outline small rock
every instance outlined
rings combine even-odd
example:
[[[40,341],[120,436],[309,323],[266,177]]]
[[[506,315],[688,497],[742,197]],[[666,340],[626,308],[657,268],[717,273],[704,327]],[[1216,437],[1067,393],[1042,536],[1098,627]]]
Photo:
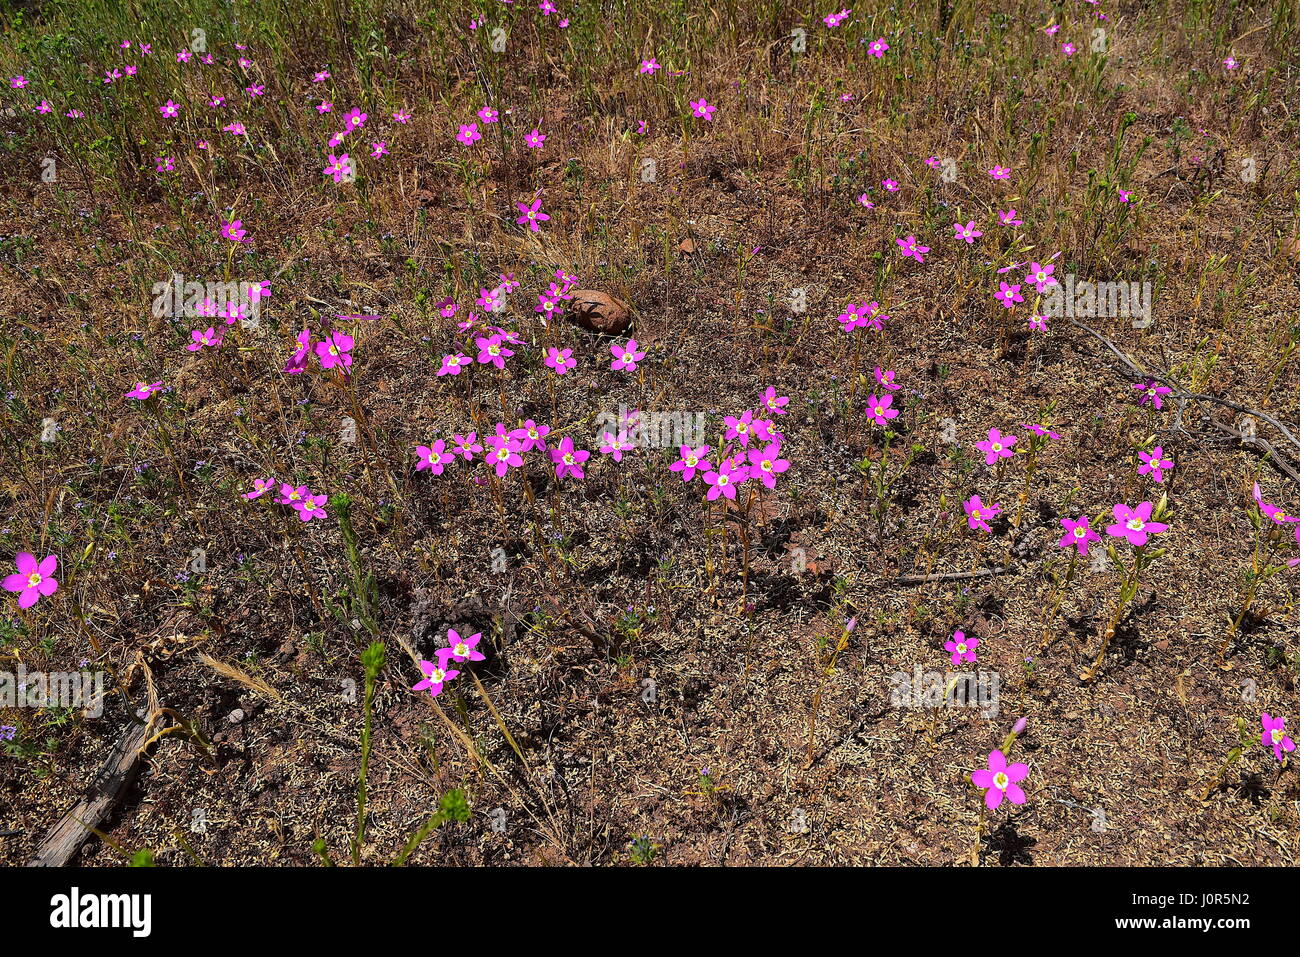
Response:
[[[244,710],[236,708],[227,717],[227,721],[232,724],[237,725],[243,721],[246,716]]]
[[[568,314],[581,326],[592,331],[607,334],[618,334],[627,329],[631,321],[629,307],[619,299],[602,292],[594,290],[573,290]]]

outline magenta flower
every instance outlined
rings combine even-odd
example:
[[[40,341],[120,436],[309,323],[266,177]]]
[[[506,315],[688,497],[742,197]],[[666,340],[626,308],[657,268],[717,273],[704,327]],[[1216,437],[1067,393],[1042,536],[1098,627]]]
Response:
[[[491,364],[503,371],[506,358],[513,356],[514,352],[503,345],[503,337],[497,333],[489,337],[476,337],[475,341],[480,351],[477,357],[478,364]]]
[[[1075,547],[1079,555],[1086,556],[1091,542],[1100,540],[1100,536],[1089,527],[1089,519],[1087,515],[1082,515],[1076,520],[1063,518],[1059,521],[1065,531],[1058,543],[1059,547]]]
[[[790,464],[788,460],[780,458],[781,446],[780,442],[772,442],[762,449],[753,449],[748,452],[749,470],[749,477],[758,480],[769,490],[774,489],[776,484],[776,476],[788,470]]]
[[[891,370],[882,370],[878,365],[874,370],[874,376],[876,381],[881,388],[891,392],[896,391],[902,387],[895,382],[895,372]]]
[[[557,480],[569,475],[577,479],[582,479],[586,477],[581,466],[590,457],[590,452],[583,450],[575,449],[572,439],[566,436],[560,442],[556,449],[551,450],[550,455],[555,467]]]
[[[247,242],[247,231],[243,228],[241,220],[236,219],[231,221],[223,223],[221,230],[222,237],[234,242]]]
[[[616,437],[608,432],[602,433],[601,440],[604,444],[599,447],[600,454],[611,455],[615,462],[621,462],[623,452],[635,449],[635,444],[630,442],[626,433],[620,430]]]
[[[478,117],[486,124],[496,123],[499,118],[498,112],[489,106],[485,106],[477,112]]]
[[[243,494],[243,498],[247,500],[255,500],[274,488],[275,482],[274,478],[266,478],[262,479],[254,479],[252,491]]]
[[[902,254],[905,258],[910,257],[915,258],[918,263],[924,263],[923,254],[929,252],[929,247],[921,246],[912,234],[904,238],[896,240],[896,244],[900,247]]]
[[[329,157],[329,162],[323,171],[326,176],[331,176],[336,184],[353,177],[354,171],[347,153],[337,156],[331,153]]]
[[[1291,516],[1276,506],[1263,501],[1259,484],[1255,482],[1252,495],[1261,512],[1275,524],[1300,523],[1300,516]],[[1296,530],[1300,534],[1300,527]]]
[[[1158,483],[1163,482],[1164,470],[1172,470],[1174,464],[1172,460],[1163,459],[1163,450],[1161,446],[1155,446],[1151,453],[1140,451],[1139,456],[1143,463],[1138,469],[1139,474],[1146,474],[1151,473],[1153,480]]]
[[[1023,225],[1023,221],[1017,218],[1016,209],[1012,208],[1006,211],[999,211],[998,216],[1001,223],[1008,226],[1016,226]]]
[[[1285,719],[1272,717],[1265,711],[1261,716],[1262,729],[1261,742],[1262,746],[1272,749],[1276,757],[1280,762],[1284,760],[1283,752],[1291,752],[1295,750],[1295,745],[1291,738],[1285,734]],[[8,589],[8,579],[5,585]]]
[[[476,648],[481,639],[481,633],[477,633],[467,638],[462,638],[455,629],[449,629],[447,637],[448,648],[440,649],[436,652],[441,667],[446,668],[449,659],[457,662],[486,660],[484,654]]]
[[[295,502],[291,505],[298,513],[299,519],[305,523],[315,518],[326,518],[329,514],[321,507],[327,502],[327,496],[323,495],[315,496],[309,493],[300,501]]]
[[[705,121],[712,122],[712,114],[716,110],[716,106],[708,104],[706,98],[702,97],[697,101],[690,101],[690,105],[694,117],[704,119]]]
[[[638,69],[638,73],[643,74],[648,74],[653,75],[657,70],[661,69],[661,65],[657,63],[657,59],[652,57],[642,61]]]
[[[954,223],[955,238],[959,240],[963,240],[968,244],[973,244],[975,240],[984,234],[975,228],[975,221],[971,221],[966,224]]]
[[[541,202],[541,197],[537,196],[530,206],[521,202],[515,203],[521,214],[516,221],[519,225],[527,225],[532,232],[540,232],[538,223],[551,220],[548,214],[540,212]]]
[[[611,369],[616,370],[634,371],[637,367],[637,363],[645,358],[646,352],[637,350],[637,343],[636,339],[631,339],[623,346],[616,344],[610,346],[610,351],[614,358],[611,363]]]
[[[535,127],[531,132],[525,135],[525,143],[528,148],[541,148],[547,137]]]
[[[708,501],[715,501],[719,496],[723,496],[730,500],[735,500],[737,487],[748,478],[748,469],[744,467],[738,467],[732,458],[723,458],[720,463],[718,469],[706,471],[702,478],[710,487],[706,497]]]
[[[989,176],[995,180],[1005,180],[1009,178],[1011,172],[1010,168],[1005,167],[997,165],[987,171]]]
[[[885,393],[882,398],[872,394],[869,398],[866,410],[867,415],[876,423],[880,425],[887,425],[889,421],[899,415],[899,410],[891,408],[894,396],[890,393]]]
[[[354,108],[344,116],[345,132],[349,132],[363,128],[367,120],[368,116],[358,108]]]
[[[455,457],[453,453],[444,451],[445,447],[445,441],[440,439],[435,441],[432,447],[424,446],[417,446],[415,450],[419,459],[416,466],[416,471],[427,469],[434,475],[442,475],[445,465],[451,463]]]
[[[671,471],[680,472],[684,482],[688,482],[693,479],[697,471],[704,472],[713,471],[714,466],[704,458],[710,450],[710,445],[703,445],[693,451],[688,445],[682,445],[679,450],[681,458],[669,467]]]
[[[967,639],[963,631],[957,630],[949,640],[943,646],[945,650],[951,653],[951,663],[955,665],[965,662],[970,663],[977,661],[977,655],[974,649],[978,647],[980,643],[979,639],[974,637]]]
[[[728,416],[724,417],[724,423],[727,427],[724,437],[726,441],[739,440],[742,446],[747,448],[752,434],[752,428],[753,414],[752,410],[746,410],[740,417]]]
[[[1144,546],[1151,535],[1162,533],[1167,530],[1168,525],[1150,521],[1154,504],[1148,501],[1140,503],[1136,508],[1130,509],[1126,504],[1117,503],[1112,510],[1117,523],[1108,526],[1106,531],[1109,536],[1124,538],[1134,547]]]
[[[304,329],[297,337],[298,346],[288,360],[282,372],[289,374],[298,374],[305,370],[307,358],[312,349],[312,337],[309,329]]]
[[[988,810],[995,810],[1002,802],[1004,797],[1017,805],[1023,805],[1026,801],[1026,796],[1018,784],[1028,776],[1030,770],[1026,764],[1018,762],[1007,766],[1005,755],[999,750],[993,750],[988,757],[988,769],[977,770],[971,774],[971,781],[978,787],[986,789],[985,803]]]
[[[1024,298],[1020,292],[1021,286],[1018,284],[1011,284],[1001,281],[999,291],[995,293],[995,298],[1002,303],[1005,308],[1013,308],[1016,303],[1023,302]]]
[[[458,434],[453,435],[453,454],[459,454],[466,461],[472,461],[475,453],[482,453],[483,449],[481,445],[476,442],[477,436],[476,432],[472,432],[465,436]]]
[[[477,123],[472,122],[468,124],[460,125],[456,139],[466,145],[473,145],[474,142],[481,139],[482,135],[478,130]]]
[[[1032,284],[1038,293],[1046,293],[1050,287],[1057,282],[1052,274],[1055,267],[1051,264],[1044,266],[1036,262],[1031,262],[1028,267],[1028,271],[1024,279],[1025,284]]]
[[[790,401],[788,396],[777,396],[776,389],[769,386],[762,396],[762,403],[766,409],[775,415],[784,415],[788,414],[784,408]]]
[[[882,58],[885,52],[889,49],[889,45],[884,38],[879,38],[868,45],[868,54],[878,58]]]
[[[320,360],[322,368],[329,369],[340,365],[346,375],[352,363],[352,357],[350,351],[354,344],[354,338],[342,332],[334,331],[324,339],[316,344],[315,351]]]
[[[573,350],[569,348],[550,347],[546,350],[544,362],[546,366],[554,370],[557,375],[562,375],[576,366],[576,361],[572,357]]]
[[[470,359],[461,353],[460,352],[444,355],[440,368],[436,373],[436,376],[440,377],[448,375],[459,375],[462,368],[471,363]]]
[[[279,496],[276,500],[277,504],[296,506],[310,496],[310,491],[305,485],[294,487],[287,483],[282,483],[279,492]]]
[[[412,686],[412,690],[428,690],[431,696],[435,698],[443,691],[445,683],[457,677],[460,672],[455,670],[447,670],[432,662],[422,659],[419,663],[419,667],[425,678],[416,684]]]
[[[205,331],[192,330],[191,335],[192,342],[186,345],[188,351],[196,352],[206,347],[218,347],[222,344],[223,336],[212,327],[208,327]]]
[[[1172,389],[1153,380],[1146,383],[1134,383],[1132,387],[1141,393],[1139,401],[1139,406],[1145,405],[1149,403],[1153,405],[1156,410],[1161,410],[1163,406],[1161,396],[1171,394]]]
[[[125,393],[125,397],[139,401],[146,400],[162,388],[162,382],[147,383],[143,382],[137,382],[131,391]]]
[[[159,112],[166,118],[176,118],[179,114],[179,106],[169,99],[166,104],[159,108]]]
[[[20,609],[27,609],[34,605],[43,597],[48,597],[58,590],[58,582],[52,577],[58,569],[58,558],[52,554],[38,562],[32,553],[21,552],[16,555],[15,561],[17,572],[6,577],[2,583],[5,590],[19,594],[18,605]]]
[[[533,419],[528,419],[523,426],[512,431],[509,436],[520,441],[520,452],[525,453],[534,449],[546,451],[545,437],[550,431],[549,426],[536,424]]]
[[[979,528],[987,532],[991,532],[991,528],[986,521],[995,517],[1000,513],[1002,507],[998,504],[984,506],[979,495],[973,495],[970,499],[963,503],[963,507],[967,516],[969,529]]]
[[[1017,437],[1010,435],[1002,435],[998,429],[994,428],[989,430],[987,440],[976,443],[976,448],[985,453],[987,465],[995,465],[1000,458],[1009,458],[1014,455],[1013,448],[1018,441]]]
[[[495,469],[498,478],[502,478],[506,475],[509,468],[522,466],[523,462],[520,452],[520,443],[507,435],[497,435],[484,438],[485,443],[493,449],[485,455],[485,460],[489,466]]]

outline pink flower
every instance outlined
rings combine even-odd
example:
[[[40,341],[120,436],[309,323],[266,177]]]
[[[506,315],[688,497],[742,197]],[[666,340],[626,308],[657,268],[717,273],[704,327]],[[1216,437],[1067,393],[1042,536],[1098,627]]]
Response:
[[[1161,396],[1171,394],[1172,389],[1153,380],[1147,383],[1135,383],[1131,386],[1142,394],[1139,400],[1139,406],[1151,403],[1157,411],[1163,408]]]
[[[727,441],[738,439],[743,447],[747,448],[752,434],[753,410],[747,410],[739,417],[727,415],[724,419],[724,423],[727,427],[724,437]]]
[[[577,479],[586,478],[581,464],[586,462],[590,455],[588,451],[575,449],[572,439],[566,436],[560,442],[557,448],[552,450],[550,454],[555,467],[557,480],[569,475]]]
[[[540,212],[541,197],[537,196],[531,205],[527,205],[521,202],[515,204],[522,215],[516,220],[517,224],[528,225],[529,229],[534,232],[541,231],[538,223],[551,220],[548,214]]]
[[[600,454],[611,456],[615,462],[621,462],[623,452],[633,450],[636,446],[629,439],[625,431],[620,430],[616,436],[606,432],[602,434],[601,440],[604,444],[599,447]]]
[[[1100,540],[1100,536],[1089,527],[1089,519],[1087,515],[1082,515],[1076,520],[1063,518],[1059,521],[1065,531],[1058,543],[1058,547],[1067,548],[1072,546],[1076,548],[1079,555],[1086,556],[1091,542]]]
[[[485,106],[479,110],[477,114],[482,121],[486,124],[494,123],[498,121],[499,115],[497,111],[488,106]]]
[[[624,345],[615,344],[610,346],[610,351],[614,358],[611,362],[611,369],[618,371],[622,370],[633,371],[637,369],[637,363],[645,358],[646,352],[637,350],[637,343],[636,339],[631,339]]]
[[[987,465],[995,465],[1000,458],[1009,458],[1014,455],[1013,448],[1018,441],[1017,437],[1010,435],[1002,435],[998,429],[989,429],[987,440],[975,444],[976,448],[985,453]]]
[[[276,504],[296,506],[302,502],[311,495],[310,491],[305,485],[296,487],[292,486],[287,483],[282,483],[279,492],[279,496],[276,500]]]
[[[1028,324],[1031,330],[1042,332],[1046,332],[1048,317],[1044,315],[1032,315],[1028,320]]]
[[[915,258],[918,263],[924,263],[923,254],[929,252],[929,247],[920,246],[914,235],[910,235],[902,239],[897,239],[896,243],[901,249],[904,258],[910,257]]]
[[[1002,802],[1004,797],[1017,805],[1023,805],[1026,801],[1026,796],[1017,783],[1028,777],[1029,769],[1026,764],[1017,762],[1008,766],[1004,754],[999,750],[993,750],[988,757],[988,769],[977,770],[971,774],[971,782],[978,787],[986,789],[985,803],[988,810],[995,810]]]
[[[780,442],[772,442],[762,449],[753,449],[748,451],[749,471],[749,477],[758,480],[769,490],[774,489],[776,484],[776,476],[788,470],[790,464],[788,460],[780,458],[781,446]]]
[[[790,401],[788,396],[777,396],[776,389],[769,386],[762,397],[762,403],[766,409],[775,415],[784,415],[788,414],[784,408]]]
[[[460,455],[466,461],[472,461],[475,453],[482,453],[483,448],[476,440],[477,436],[474,431],[465,436],[458,434],[453,434],[453,443],[455,447],[451,453]]]
[[[982,502],[980,496],[974,494],[970,499],[963,503],[963,507],[967,516],[968,526],[972,530],[978,528],[991,533],[991,529],[986,520],[996,517],[1001,512],[1001,505],[995,504],[986,506]]]
[[[693,479],[697,471],[704,472],[713,471],[714,466],[704,458],[710,450],[710,446],[703,445],[693,450],[687,445],[681,445],[679,451],[681,456],[679,461],[669,466],[670,470],[681,473],[683,482],[688,482]]]
[[[425,678],[416,684],[412,686],[412,690],[418,691],[427,689],[432,697],[436,698],[444,689],[445,683],[457,677],[460,672],[455,670],[446,670],[432,662],[422,659],[419,663],[419,667]]]
[[[456,139],[467,145],[473,145],[474,142],[480,139],[482,135],[478,130],[477,123],[471,123],[460,126]]]
[[[298,374],[305,370],[307,358],[312,348],[312,337],[309,329],[304,329],[297,338],[298,347],[288,360],[282,372],[289,374]]]
[[[974,637],[967,639],[963,632],[959,630],[954,632],[952,638],[943,645],[944,649],[951,653],[951,663],[955,665],[965,662],[969,663],[978,661],[975,650],[980,644],[979,639]]]
[[[549,426],[536,424],[533,419],[527,419],[521,428],[514,429],[510,434],[512,438],[519,440],[521,454],[535,449],[546,452],[545,436],[550,432]]]
[[[868,54],[878,58],[882,58],[885,52],[890,48],[884,37],[875,40],[868,45]]]
[[[493,449],[485,455],[485,460],[489,466],[495,469],[498,478],[504,477],[510,467],[519,468],[523,463],[520,453],[521,444],[515,439],[501,435],[486,437],[485,442]]]
[[[494,334],[490,337],[476,337],[475,341],[480,351],[477,357],[478,364],[493,364],[496,368],[504,370],[505,359],[514,355],[514,352],[503,345],[503,336]]]
[[[1023,302],[1024,298],[1020,292],[1021,286],[1018,284],[1011,284],[1001,281],[999,291],[995,293],[995,298],[1002,303],[1005,308],[1013,308],[1016,303]]]
[[[354,344],[354,338],[342,332],[335,331],[315,345],[315,351],[320,360],[322,368],[329,369],[340,365],[345,373],[351,365],[353,357],[349,354]]]
[[[58,569],[58,558],[53,555],[48,555],[38,563],[35,557],[31,553],[21,552],[16,555],[15,561],[17,572],[6,577],[2,583],[5,590],[19,594],[18,605],[21,610],[34,606],[42,597],[48,597],[58,590],[58,582],[52,577]]]
[[[445,355],[442,359],[442,363],[439,369],[436,373],[436,376],[441,377],[448,375],[459,375],[462,368],[470,363],[470,359],[462,354],[458,352]]]
[[[1125,538],[1134,547],[1144,546],[1151,535],[1162,533],[1167,530],[1168,525],[1150,521],[1154,504],[1148,501],[1140,503],[1136,508],[1131,509],[1125,504],[1119,503],[1114,506],[1113,511],[1116,522],[1107,527],[1107,534],[1113,537]]]
[[[1005,167],[997,165],[987,171],[989,176],[996,180],[1005,180],[1009,178],[1011,172],[1010,168]]]
[[[162,382],[147,383],[143,382],[137,382],[131,391],[125,393],[125,397],[135,400],[141,401],[147,399],[162,388]]]
[[[454,453],[446,452],[444,439],[435,441],[432,447],[426,446],[417,446],[415,450],[419,459],[416,466],[416,472],[427,468],[434,475],[439,475],[443,473],[445,465],[453,461],[455,457]]]
[[[1076,50],[1076,47],[1071,42],[1066,42],[1062,44],[1062,52],[1067,57],[1072,56]]]
[[[1300,516],[1291,516],[1276,506],[1263,501],[1259,484],[1255,483],[1253,489],[1253,497],[1261,512],[1275,524],[1300,523]],[[1296,530],[1300,534],[1300,527]]]
[[[1057,283],[1052,274],[1055,267],[1051,264],[1044,266],[1036,262],[1031,262],[1024,280],[1025,284],[1033,284],[1037,292],[1046,293],[1050,287]]]
[[[1174,464],[1172,460],[1163,459],[1163,449],[1159,446],[1155,446],[1151,453],[1140,451],[1139,456],[1143,463],[1138,469],[1139,474],[1146,474],[1151,473],[1154,481],[1158,483],[1163,482],[1163,470],[1172,470]]]
[[[959,223],[953,223],[956,239],[963,240],[968,244],[973,244],[975,240],[984,234],[975,228],[975,221],[970,221],[964,226]]]
[[[546,366],[553,369],[557,375],[562,375],[576,366],[576,361],[572,357],[573,349],[567,348],[549,347],[546,352],[544,362]]]
[[[455,629],[449,629],[447,637],[448,645],[447,649],[439,649],[436,654],[442,667],[446,667],[448,659],[460,662],[468,660],[475,661],[482,661],[486,658],[476,647],[481,639],[481,633],[477,633],[467,638],[462,638]]]
[[[234,242],[247,242],[247,235],[242,225],[242,221],[237,218],[228,222],[223,223],[221,230],[222,237]]]
[[[179,114],[179,106],[169,99],[166,104],[159,108],[159,112],[166,118],[176,118]]]
[[[643,74],[648,74],[653,75],[657,70],[661,69],[661,65],[657,63],[657,59],[653,57],[642,61],[638,69],[638,73]]]
[[[999,211],[998,216],[1000,221],[1003,225],[1014,226],[1023,225],[1023,221],[1017,218],[1016,211],[1013,207],[1006,211]]]
[[[1283,752],[1291,752],[1295,750],[1295,744],[1285,733],[1285,719],[1272,717],[1265,711],[1261,716],[1262,729],[1261,744],[1266,748],[1271,748],[1279,762],[1284,761]],[[8,579],[5,586],[8,587]]]
[[[895,382],[895,372],[891,370],[882,370],[878,365],[874,370],[874,376],[876,381],[880,387],[891,392],[896,391],[902,387]]]
[[[1222,61],[1223,65],[1226,70],[1234,70],[1238,65],[1238,63],[1233,56],[1229,56]]]
[[[331,153],[329,157],[329,162],[323,171],[326,176],[331,176],[336,184],[350,178],[355,173],[350,163],[350,159],[347,153],[337,156]]]
[[[872,394],[869,398],[866,410],[867,415],[878,425],[887,425],[889,421],[899,415],[899,410],[891,408],[894,396],[889,392],[880,397]]]
[[[192,342],[186,346],[188,351],[196,352],[206,347],[219,347],[224,337],[212,327],[208,327],[205,331],[193,330],[191,334]]]
[[[702,97],[697,101],[691,101],[689,105],[692,109],[694,117],[703,119],[712,123],[712,114],[716,110],[716,106],[708,104],[706,99]]]
[[[528,148],[541,148],[547,137],[535,127],[531,132],[525,135],[525,143]]]
[[[738,467],[731,458],[723,458],[717,470],[708,470],[703,476],[704,480],[710,487],[706,497],[707,501],[713,501],[722,496],[734,501],[736,497],[737,487],[748,478],[748,469],[744,467]]]
[[[325,518],[329,515],[322,507],[327,501],[327,496],[323,495],[316,496],[309,493],[302,500],[293,502],[292,506],[298,513],[298,518],[304,522],[308,522],[315,518]]]
[[[266,478],[262,479],[254,479],[252,491],[243,494],[243,498],[247,500],[255,500],[274,488],[275,482],[274,478]]]

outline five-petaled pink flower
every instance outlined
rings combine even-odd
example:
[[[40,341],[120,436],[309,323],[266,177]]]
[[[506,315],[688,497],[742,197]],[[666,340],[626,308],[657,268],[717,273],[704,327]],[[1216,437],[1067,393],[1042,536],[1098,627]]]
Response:
[[[904,258],[910,257],[915,258],[918,263],[924,263],[923,254],[929,252],[929,247],[921,246],[914,235],[909,236],[896,240],[896,244],[900,247]]]
[[[585,476],[582,465],[590,456],[590,451],[575,449],[572,439],[566,436],[560,442],[557,448],[551,450],[550,455],[555,467],[557,480],[568,475],[582,480]]]
[[[984,505],[979,495],[973,495],[970,499],[963,503],[963,507],[967,516],[968,526],[971,529],[979,528],[987,532],[992,532],[987,520],[995,517],[1001,512],[1000,504]]]
[[[444,689],[445,683],[457,677],[460,672],[455,670],[447,670],[432,662],[422,659],[419,663],[419,667],[425,678],[416,684],[412,686],[412,690],[428,690],[431,696],[436,698]]]
[[[891,408],[894,396],[889,392],[879,397],[873,394],[869,397],[866,411],[868,416],[876,423],[880,425],[887,425],[889,421],[899,415],[899,410]]]
[[[643,351],[638,351],[636,339],[631,339],[624,345],[615,344],[610,346],[610,352],[614,358],[611,362],[611,369],[618,371],[632,371],[636,370],[638,362],[644,359],[647,354]]]
[[[39,561],[31,553],[21,552],[16,555],[15,561],[17,572],[6,577],[3,582],[5,590],[19,594],[18,603],[19,608],[26,609],[37,603],[41,597],[48,597],[58,590],[58,582],[52,577],[58,569],[58,558],[54,555],[49,555]]]
[[[527,225],[531,231],[536,232],[540,231],[539,222],[550,221],[549,215],[540,212],[541,204],[541,197],[537,196],[530,205],[517,201],[516,206],[521,214],[516,221],[518,225]]]
[[[1291,752],[1295,750],[1295,743],[1285,734],[1285,719],[1279,717],[1275,718],[1264,712],[1261,716],[1262,729],[1261,744],[1266,748],[1271,748],[1279,762],[1284,761],[1283,752]]]
[[[449,659],[457,662],[472,661],[482,661],[486,659],[483,653],[476,648],[481,639],[481,633],[476,633],[466,638],[462,638],[455,629],[449,629],[447,637],[448,647],[436,651],[440,666],[445,669]]]
[[[1171,470],[1174,466],[1173,460],[1163,458],[1163,450],[1161,446],[1157,446],[1149,453],[1140,450],[1139,457],[1143,463],[1138,469],[1139,474],[1151,474],[1154,481],[1158,483],[1163,482],[1164,471]]]
[[[945,650],[951,653],[951,663],[955,665],[965,662],[969,663],[977,661],[977,655],[974,649],[978,647],[980,643],[978,638],[967,638],[963,631],[957,630],[949,640],[943,646]]]
[[[1171,394],[1172,389],[1153,380],[1146,383],[1135,383],[1131,386],[1142,394],[1139,399],[1139,406],[1152,404],[1157,411],[1163,408],[1161,396]]]
[[[445,465],[453,461],[455,457],[453,453],[445,451],[445,441],[440,439],[434,442],[432,446],[417,446],[415,450],[419,460],[416,466],[416,472],[427,469],[434,475],[442,475]]]
[[[690,102],[694,117],[703,119],[710,122],[713,120],[712,114],[716,110],[716,106],[708,104],[706,99],[701,96],[700,100]]]
[[[1153,503],[1146,501],[1131,509],[1124,502],[1114,505],[1113,512],[1116,522],[1107,527],[1107,535],[1124,538],[1135,547],[1144,546],[1151,535],[1162,533],[1169,527],[1165,524],[1150,521],[1153,509]]]
[[[1019,440],[1014,435],[1002,435],[998,429],[993,428],[989,430],[987,440],[975,444],[976,448],[985,453],[987,465],[995,465],[1000,458],[1011,458],[1014,454],[1013,448]]]
[[[988,757],[988,768],[977,770],[971,774],[971,781],[978,787],[986,789],[985,803],[988,810],[995,810],[1005,798],[1017,805],[1023,805],[1026,801],[1026,796],[1018,784],[1028,776],[1030,770],[1026,764],[1018,762],[1008,766],[1004,754],[999,750],[993,750]]]
[[[1059,521],[1065,531],[1058,543],[1059,547],[1067,548],[1072,546],[1076,548],[1079,555],[1086,556],[1091,542],[1100,540],[1100,536],[1089,527],[1089,519],[1087,515],[1082,515],[1076,521],[1064,517]]]

